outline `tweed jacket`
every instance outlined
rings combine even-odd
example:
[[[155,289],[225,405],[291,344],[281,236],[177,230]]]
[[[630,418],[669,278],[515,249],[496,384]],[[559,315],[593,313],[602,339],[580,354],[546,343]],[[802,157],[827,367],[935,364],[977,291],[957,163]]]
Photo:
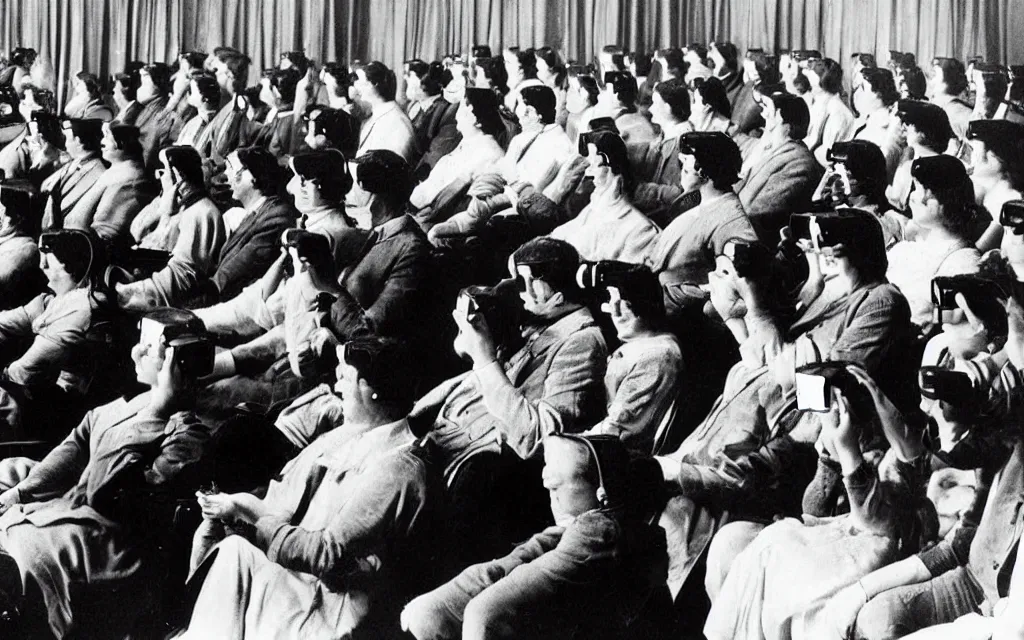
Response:
[[[459,105],[447,102],[442,96],[438,95],[428,107],[417,112],[411,120],[418,149],[420,153],[425,153],[431,146],[433,139],[447,126],[455,124],[455,114]]]
[[[221,247],[217,268],[211,279],[217,290],[220,300],[227,300],[239,294],[244,287],[263,275],[280,254],[280,239],[284,230],[294,226],[299,214],[289,202],[276,197],[269,197],[257,210],[246,216],[240,225]]]
[[[88,193],[84,195],[67,217],[64,226],[68,228],[93,228],[100,237],[109,243],[128,238],[130,234],[130,225],[135,216],[155,197],[157,190],[153,181],[149,180],[141,161],[127,160],[112,165],[96,182]]]
[[[777,233],[771,233],[786,224],[790,213],[803,210],[810,205],[812,195],[824,171],[802,141],[789,140],[775,149],[771,150],[750,168],[749,173],[734,186],[746,212],[756,224],[761,224],[767,240],[773,244],[778,241]]]
[[[63,228],[65,219],[89,191],[108,167],[97,152],[72,161],[44,180],[40,189],[47,198],[42,220],[42,230]]]

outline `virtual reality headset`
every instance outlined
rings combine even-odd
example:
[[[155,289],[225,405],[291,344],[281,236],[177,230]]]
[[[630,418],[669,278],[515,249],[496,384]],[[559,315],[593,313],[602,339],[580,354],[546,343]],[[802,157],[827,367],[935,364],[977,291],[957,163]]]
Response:
[[[140,321],[141,344],[151,344],[158,340],[168,347],[174,347],[173,357],[176,364],[184,374],[196,378],[208,375],[213,372],[215,351],[215,346],[201,321],[197,317],[193,322],[177,323],[165,323],[151,316],[147,316]]]
[[[934,318],[936,323],[953,321],[952,312],[959,310],[956,300],[957,293],[962,295],[973,313],[981,319],[989,330],[999,335],[1005,335],[1006,327],[1005,303],[1011,295],[994,281],[974,274],[962,274],[954,276],[940,276],[932,279],[932,300],[934,307]]]
[[[817,412],[825,413],[831,411],[832,405],[833,390],[838,389],[852,401],[851,394],[856,395],[861,388],[859,383],[847,368],[849,363],[841,361],[832,361],[805,365],[796,369],[795,378],[797,405],[798,411]]]

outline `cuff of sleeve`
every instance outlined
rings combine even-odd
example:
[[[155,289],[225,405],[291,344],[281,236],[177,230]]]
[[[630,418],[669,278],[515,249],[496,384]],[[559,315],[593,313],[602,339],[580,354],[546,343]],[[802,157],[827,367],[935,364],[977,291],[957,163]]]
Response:
[[[687,463],[682,463],[677,479],[677,483],[683,495],[693,498],[702,492],[704,485],[702,475],[698,467]]]
[[[498,360],[493,360],[488,363],[479,367],[474,367],[473,372],[482,388],[498,383],[503,379],[507,380],[505,373]]]
[[[869,486],[873,480],[874,471],[872,467],[863,461],[853,472],[848,475],[844,476],[844,482],[848,488],[859,488]]]
[[[279,530],[288,524],[287,520],[277,515],[268,515],[260,518],[255,525],[255,538],[258,546],[265,551],[269,550],[274,538]]]
[[[956,567],[959,563],[951,547],[948,542],[942,541],[933,547],[919,553],[918,557],[933,577],[940,575]]]

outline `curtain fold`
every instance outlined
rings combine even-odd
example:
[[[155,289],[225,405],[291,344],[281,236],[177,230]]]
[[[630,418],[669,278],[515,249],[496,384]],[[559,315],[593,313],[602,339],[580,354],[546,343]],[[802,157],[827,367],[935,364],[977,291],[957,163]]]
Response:
[[[567,59],[591,61],[605,44],[618,43],[633,51],[727,38],[742,48],[816,48],[845,64],[852,52],[873,51],[883,60],[888,49],[916,52],[923,62],[934,55],[979,56],[1011,64],[1024,64],[1024,0],[233,0],[0,0],[0,33],[5,51],[17,46],[33,46],[53,69],[58,99],[64,101],[72,76],[84,69],[106,78],[131,60],[172,61],[178,52],[188,49],[210,50],[219,45],[237,46],[253,58],[250,83],[257,81],[261,69],[275,64],[281,51],[300,49],[319,62],[331,60],[378,59],[397,69],[406,58],[436,59],[453,51],[467,51],[472,44],[488,44],[496,51],[508,45],[557,47]]]

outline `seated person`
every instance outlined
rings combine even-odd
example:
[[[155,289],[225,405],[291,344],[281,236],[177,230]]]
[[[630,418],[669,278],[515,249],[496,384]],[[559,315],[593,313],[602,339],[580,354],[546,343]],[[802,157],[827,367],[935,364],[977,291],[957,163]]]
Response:
[[[143,323],[143,336],[132,352],[137,379],[150,390],[129,400],[122,398],[90,411],[78,426],[38,464],[22,459],[7,459],[0,464],[4,492],[0,496],[0,549],[21,575],[3,575],[5,601],[16,603],[26,637],[65,636],[74,632],[93,636],[102,623],[104,637],[123,637],[143,613],[153,594],[151,588],[165,566],[157,550],[173,515],[164,505],[196,488],[195,465],[202,455],[209,433],[191,411],[195,381],[209,365],[213,353],[200,323],[188,312],[164,308],[151,313]],[[132,606],[125,606],[125,594],[131,594]]]
[[[246,113],[238,108],[234,97],[245,89],[251,61],[249,57],[237,50],[229,47],[218,47],[212,56],[212,67],[221,92],[227,97],[221,102],[220,109],[196,135],[191,143],[204,159],[205,173],[208,177],[216,176],[223,172],[228,155],[239,149],[242,145],[247,128]],[[206,90],[201,90],[206,104]]]
[[[291,461],[261,499],[251,494],[197,494],[204,518],[193,543],[191,582],[201,584],[185,638],[297,637],[331,637],[369,634],[373,637],[398,637],[397,616],[400,605],[428,576],[426,569],[436,508],[441,497],[438,478],[405,420],[416,386],[408,354],[395,341],[363,337],[338,348],[338,390],[343,400],[344,424],[322,436]]]
[[[812,196],[823,172],[813,155],[802,141],[807,131],[810,117],[806,102],[798,96],[776,91],[765,97],[762,106],[762,114],[766,123],[763,136],[745,160],[739,181],[734,187],[746,212],[758,226],[764,242],[774,244],[778,239],[777,231],[786,224],[786,218],[790,213],[807,210]]]
[[[975,244],[981,252],[1000,247],[1004,229],[999,225],[999,216],[1005,201],[1022,199],[1024,187],[1024,126],[1003,120],[980,120],[971,122],[968,128],[967,137],[971,150],[971,181],[974,185],[975,199],[986,211],[991,221],[987,228],[979,224],[984,231]]]
[[[173,144],[178,137],[183,123],[173,109],[167,109],[171,84],[172,69],[164,63],[149,63],[138,70],[139,84],[136,94],[136,100],[142,107],[133,124],[140,130],[140,138],[143,148],[143,162],[148,171],[152,172],[159,168],[160,162],[158,155],[160,150]]]
[[[260,99],[271,108],[263,124],[251,123],[252,130],[249,135],[250,144],[265,149],[283,162],[290,156],[297,152],[301,139],[295,129],[295,119],[293,111],[297,84],[302,75],[297,69],[290,68],[285,70],[277,69],[269,69],[264,71],[260,84]]]
[[[890,185],[886,191],[886,196],[893,207],[905,213],[909,210],[909,198],[913,181],[911,170],[914,160],[943,154],[954,136],[947,114],[939,107],[930,103],[916,100],[900,100],[897,104],[896,117],[902,125],[906,146],[902,161],[897,168]]]
[[[687,289],[693,285],[707,284],[708,273],[715,269],[717,256],[722,255],[726,243],[731,240],[756,242],[757,235],[739,199],[731,190],[743,163],[736,143],[726,134],[718,132],[692,132],[681,135],[678,144],[678,160],[681,166],[680,181],[683,194],[700,193],[700,205],[678,215],[659,235],[646,261],[658,277],[665,291],[666,304],[670,313],[698,302]],[[703,296],[698,297],[703,306]]]
[[[64,220],[64,228],[93,229],[108,246],[130,245],[130,225],[134,218],[156,195],[156,191],[145,170],[138,128],[129,125],[105,124],[103,128],[102,148],[103,158],[111,165],[79,201]]]
[[[474,638],[628,638],[628,630],[652,595],[665,588],[665,532],[643,521],[637,510],[631,507],[627,454],[622,444],[613,436],[582,436],[554,434],[544,439],[543,484],[550,494],[550,509],[555,522],[504,557],[470,566],[454,579],[409,603],[401,614],[402,627],[418,640]]]
[[[955,136],[946,152],[966,162],[970,157],[970,146],[967,139],[967,130],[972,117],[972,107],[960,98],[969,86],[969,82],[963,62],[954,58],[936,57],[931,60],[931,71],[928,75],[927,97],[931,103],[939,106],[945,111]]]
[[[191,306],[198,307],[233,298],[262,275],[279,256],[279,243],[283,231],[294,226],[298,213],[289,201],[278,196],[283,186],[283,171],[273,156],[262,148],[246,147],[230,153],[226,161],[226,174],[232,197],[242,205],[242,217],[218,253],[216,270],[208,279],[200,280],[194,289],[188,292],[193,298]],[[231,227],[225,216],[225,226]]]
[[[473,361],[473,371],[444,382],[422,397],[412,411],[411,420],[432,425],[431,437],[438,446],[441,463],[455,503],[453,513],[461,513],[458,525],[470,528],[458,549],[471,562],[493,557],[493,552],[540,522],[514,512],[529,507],[540,484],[525,462],[538,460],[543,438],[549,433],[578,431],[597,422],[604,412],[602,382],[607,356],[605,341],[575,281],[580,258],[570,244],[544,237],[528,241],[511,256],[510,272],[517,280],[519,295],[532,320],[523,330],[525,345],[497,343],[498,331],[487,327],[491,322],[482,314],[452,313],[460,332],[455,341],[456,351]],[[517,494],[521,499],[510,504],[506,480],[519,475],[522,468],[527,478]],[[493,535],[481,535],[479,529],[493,524]],[[498,514],[493,504],[504,505]],[[500,520],[509,515],[507,526]]]
[[[41,224],[42,230],[60,229],[71,212],[92,188],[106,170],[107,166],[102,157],[103,122],[97,119],[89,120],[68,119],[61,122],[65,148],[71,160],[42,182],[39,193],[46,199]]]
[[[657,84],[654,88],[650,110],[652,122],[661,128],[661,138],[645,144],[630,145],[631,154],[640,154],[635,163],[638,179],[635,201],[638,209],[646,214],[668,205],[682,194],[679,185],[680,170],[678,144],[679,136],[691,130],[690,120],[691,108],[688,89],[681,79],[671,79]]]
[[[736,133],[736,125],[730,120],[732,109],[725,87],[719,79],[714,77],[694,78],[693,83],[693,98],[689,120],[693,131],[711,131],[720,132],[733,137]]]
[[[762,48],[751,48],[746,51],[743,62],[743,75],[744,83],[742,88],[732,104],[733,108],[732,120],[736,123],[738,133],[754,135],[765,125],[762,115],[762,110],[755,97],[755,87],[762,82],[770,84],[778,81],[778,67]]]
[[[962,163],[950,156],[943,155],[915,160],[911,171],[914,181],[910,199],[912,218],[907,239],[894,245],[889,251],[889,266],[887,278],[903,292],[911,306],[912,320],[926,336],[933,328],[931,285],[933,277],[972,273],[977,270],[980,256],[970,237],[980,213],[974,199],[973,187]]]
[[[847,140],[853,136],[855,116],[842,97],[843,74],[840,66],[834,59],[818,57],[800,65],[803,69],[803,74],[810,86],[810,120],[804,143],[823,167],[827,164],[827,152],[835,143]]]
[[[65,230],[43,234],[40,241],[41,266],[48,288],[23,306],[0,313],[0,344],[5,352],[5,367],[0,377],[0,423],[5,441],[38,430],[37,435],[46,436],[46,426],[59,428],[44,420],[25,421],[28,411],[54,409],[55,405],[70,410],[71,403],[82,399],[98,371],[89,353],[89,330],[113,314],[113,302],[102,281],[107,259],[97,237],[87,231]]]
[[[429,150],[433,141],[447,124],[454,123],[459,104],[449,104],[442,96],[443,68],[440,62],[427,63],[418,59],[406,62],[405,85],[405,95],[408,103],[407,114],[412,124],[418,149],[422,152]]]
[[[813,239],[804,245],[811,272],[796,320],[792,320],[778,277],[768,269],[738,277],[730,257],[718,257],[719,269],[710,275],[711,303],[736,337],[743,358],[730,372],[721,396],[701,425],[690,434],[675,453],[657,459],[677,496],[670,500],[661,518],[670,539],[670,586],[676,595],[717,530],[730,519],[770,523],[776,514],[800,515],[800,497],[814,470],[812,445],[818,437],[819,421],[811,414],[794,415],[793,363],[840,360],[860,364],[896,406],[909,411],[917,403],[916,390],[907,388],[906,381],[916,363],[906,363],[912,329],[906,300],[885,278],[886,259],[881,229],[874,215],[849,209],[807,220]],[[727,516],[714,515],[727,504]]]
[[[587,157],[589,164],[585,174],[592,178],[594,187],[589,204],[574,218],[557,227],[549,234],[551,238],[565,241],[574,246],[582,259],[590,261],[613,260],[642,264],[652,249],[658,237],[658,228],[631,204],[635,182],[625,144],[619,135],[606,131],[584,133],[580,138],[580,154]]]
[[[886,185],[885,158],[876,144],[862,139],[856,139],[846,142],[837,143],[828,153],[829,165],[815,194],[814,201],[827,209],[838,207],[851,207],[871,212],[877,216],[882,226],[887,249],[905,239],[909,218],[891,208],[885,196]]]
[[[171,252],[170,259],[166,267],[144,280],[116,286],[118,305],[133,312],[182,302],[198,281],[211,277],[217,265],[217,257],[226,239],[226,233],[221,213],[208,196],[203,178],[202,161],[197,151],[190,146],[172,146],[158,152],[162,167],[157,173],[162,187],[161,195],[143,210],[132,223],[131,232],[139,248]]]
[[[708,582],[713,605],[703,632],[709,640],[786,637],[801,640],[845,636],[834,634],[828,605],[833,594],[878,568],[916,552],[936,539],[938,524],[934,508],[924,495],[928,453],[923,443],[923,421],[911,427],[859,366],[850,366],[844,369],[850,376],[846,389],[832,388],[831,412],[822,415],[819,442],[823,455],[840,467],[851,512],[830,520],[807,519],[806,523],[790,517],[765,527],[741,521],[726,525],[710,544]],[[867,461],[863,444],[876,438],[871,432],[877,419],[890,448],[877,468]],[[718,567],[723,550],[730,555],[733,538],[746,538],[761,529],[725,570]]]
[[[114,119],[114,114],[103,101],[103,93],[99,80],[95,74],[82,71],[77,74],[72,82],[72,97],[66,104],[64,108],[64,115],[71,119],[98,119],[104,122],[109,122]]]
[[[860,88],[854,95],[853,105],[859,115],[854,124],[853,139],[867,141],[876,144],[884,155],[886,183],[890,182],[899,164],[905,149],[905,143],[899,119],[893,114],[893,108],[899,98],[891,70],[873,68],[863,70],[858,74],[862,81]]]
[[[459,201],[474,180],[482,174],[493,170],[493,165],[505,155],[497,139],[505,131],[499,110],[498,98],[492,90],[472,88],[466,88],[465,98],[455,113],[455,122],[462,139],[455,149],[438,160],[429,174],[413,191],[409,199],[418,222],[447,219],[446,211],[458,205]]]
[[[4,172],[5,180],[26,179],[38,188],[45,178],[51,175],[70,159],[63,151],[64,141],[59,118],[38,105],[28,104],[23,100],[22,106],[27,124],[25,130],[0,150],[0,169]],[[29,95],[35,94],[34,89]]]
[[[607,416],[585,433],[611,435],[619,438],[631,453],[646,456],[657,452],[660,433],[672,423],[682,386],[684,365],[679,344],[675,336],[665,330],[666,320],[662,292],[656,276],[646,266],[617,262],[600,262],[588,266],[578,274],[585,289],[593,289],[598,295],[607,294],[607,301],[601,304],[601,310],[609,315],[622,345],[610,355],[604,380]]]
[[[340,109],[335,109],[313,105],[306,118],[306,132],[304,143],[311,150],[336,149],[342,153],[346,158],[353,157],[358,143],[358,123],[346,112]]]
[[[221,95],[221,88],[215,77],[201,71],[195,71],[189,79],[188,83],[189,87],[186,99],[187,103],[195,110],[195,115],[184,123],[174,144],[194,146],[201,134],[217,114],[220,107]]]
[[[36,295],[43,288],[43,279],[39,270],[40,258],[37,243],[32,234],[31,194],[27,190],[7,185],[0,185],[0,291],[4,291],[0,299],[0,310],[10,309],[21,305]]]
[[[655,132],[649,120],[637,111],[636,103],[638,91],[637,79],[626,71],[607,72],[600,80],[603,88],[598,97],[598,104],[593,117],[612,117],[625,142],[635,144],[650,143],[655,137]]]
[[[555,95],[548,86],[526,86],[522,90],[515,110],[523,131],[513,137],[504,156],[491,171],[477,177],[468,192],[472,199],[465,211],[456,214],[447,228],[446,236],[466,236],[476,232],[495,214],[512,206],[514,197],[527,184],[542,192],[555,178],[564,162],[570,157],[572,150],[564,130],[555,123]]]
[[[414,161],[419,152],[413,127],[409,118],[395,102],[397,87],[395,73],[378,60],[355,68],[355,78],[353,84],[357,99],[369,106],[371,111],[369,117],[361,123],[356,159],[371,150],[390,150],[409,162]]]

